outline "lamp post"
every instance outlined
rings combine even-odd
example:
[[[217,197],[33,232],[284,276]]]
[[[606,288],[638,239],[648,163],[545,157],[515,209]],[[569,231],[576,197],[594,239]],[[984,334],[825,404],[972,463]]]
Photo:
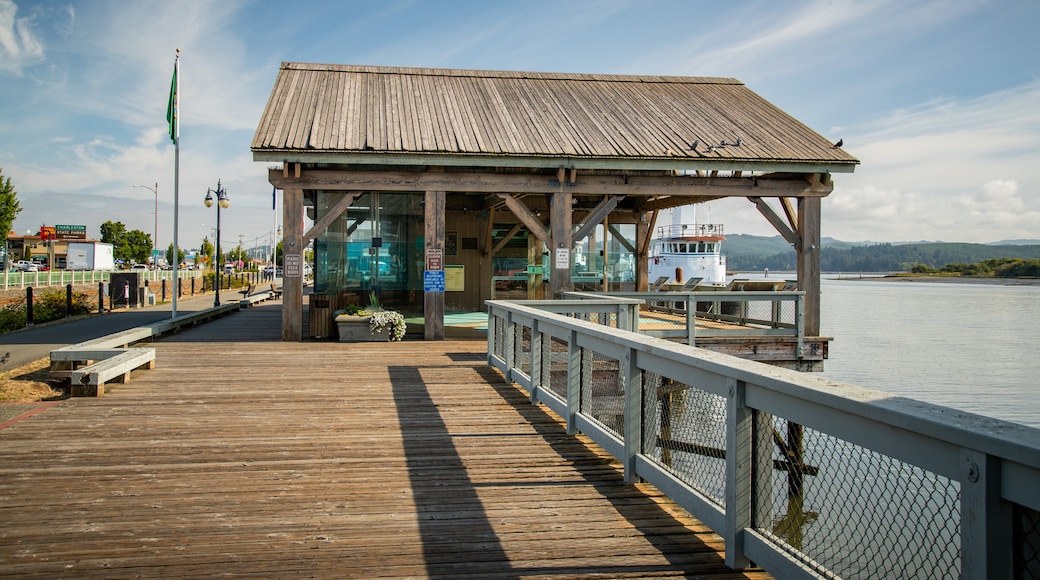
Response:
[[[216,238],[216,243],[215,250],[216,254],[215,261],[215,283],[214,287],[215,293],[214,307],[220,306],[219,298],[221,265],[220,264],[220,210],[229,206],[229,201],[226,191],[222,188],[220,180],[218,179],[217,190],[208,189],[204,202],[206,207],[212,207],[214,203],[213,195],[215,192],[217,199]]]
[[[157,266],[157,261],[155,258],[155,250],[158,244],[157,235],[157,225],[158,193],[157,195],[158,188],[158,184],[156,181],[154,188],[146,185],[135,184],[133,187],[137,187],[144,188],[153,192],[155,199],[154,226],[151,252],[152,264],[153,267]],[[176,256],[173,257],[176,261]]]

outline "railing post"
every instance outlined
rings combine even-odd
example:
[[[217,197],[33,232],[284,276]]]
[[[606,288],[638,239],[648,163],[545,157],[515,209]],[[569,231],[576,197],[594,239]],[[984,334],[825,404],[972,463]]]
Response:
[[[70,318],[72,315],[72,296],[73,286],[71,283],[66,285],[66,318]]]
[[[99,314],[104,312],[104,281],[98,283],[98,295],[99,299],[98,308],[98,312]]]
[[[567,382],[566,388],[567,392],[567,433],[572,435],[577,433],[577,417],[580,411],[581,383],[581,349],[577,344],[577,331],[571,330],[568,339]]]
[[[541,347],[543,338],[539,328],[539,321],[534,319],[531,326],[531,334],[530,355],[531,359],[530,372],[530,400],[532,404],[537,404],[537,395],[542,386],[541,382],[542,374],[542,349]]]
[[[725,468],[726,472],[725,507],[726,526],[723,535],[726,549],[725,560],[726,565],[737,570],[747,568],[751,562],[744,554],[743,541],[744,531],[752,526],[753,470],[754,449],[753,426],[754,415],[753,410],[746,406],[746,383],[731,377],[727,379],[727,423]]]
[[[502,353],[505,364],[505,378],[508,383],[513,383],[513,372],[515,361],[515,324],[512,319],[512,313],[507,310],[504,322],[503,334],[502,334],[504,342],[502,350]]]
[[[975,450],[961,449],[961,577],[966,579],[979,578],[1010,578],[1012,574],[1011,566],[1013,541],[1012,532],[1013,525],[1010,504],[1002,500],[1001,494],[1000,459]]]
[[[638,483],[640,479],[637,473],[636,464],[636,458],[642,450],[642,438],[643,424],[642,409],[643,393],[641,377],[641,372],[637,367],[637,351],[633,348],[628,348],[623,358],[624,367],[624,445],[625,455],[623,459],[624,467],[624,481],[628,484]]]
[[[34,324],[33,297],[33,287],[29,285],[26,289],[26,327],[32,327]]]
[[[795,303],[795,314],[797,331],[796,346],[796,358],[801,359],[804,355],[805,324],[804,293],[797,295]]]
[[[687,328],[688,346],[694,347],[696,342],[695,336],[696,332],[696,310],[697,304],[696,295],[692,294],[687,294],[686,301],[686,319]]]

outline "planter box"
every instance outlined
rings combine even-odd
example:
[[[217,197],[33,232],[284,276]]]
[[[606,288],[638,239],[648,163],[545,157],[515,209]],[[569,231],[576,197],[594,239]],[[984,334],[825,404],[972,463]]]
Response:
[[[373,333],[369,328],[371,316],[351,316],[341,315],[336,317],[336,322],[338,330],[340,342],[359,342],[380,341],[384,342],[390,340],[389,328],[382,328]]]

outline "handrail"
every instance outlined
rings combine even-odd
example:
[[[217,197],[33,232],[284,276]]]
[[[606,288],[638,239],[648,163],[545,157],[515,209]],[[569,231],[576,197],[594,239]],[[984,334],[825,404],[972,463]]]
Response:
[[[1022,521],[1040,521],[1040,432],[1035,429],[718,353],[583,320],[558,302],[550,313],[544,304],[488,301],[488,364],[528,391],[532,402],[546,404],[567,421],[568,433],[582,432],[623,462],[626,482],[649,481],[726,540],[726,564],[739,570],[753,562],[779,577],[881,576],[889,570],[910,576],[1009,577],[1021,561],[1035,562],[1039,529],[1020,529]]]
[[[795,355],[800,358],[804,356],[805,333],[804,326],[804,305],[805,293],[800,291],[686,291],[659,292],[564,292],[564,298],[583,299],[623,298],[645,301],[648,311],[685,316],[685,326],[670,325],[652,326],[644,320],[640,333],[661,338],[681,338],[691,345],[696,345],[697,338],[732,336],[738,334],[742,336],[788,336],[796,339]],[[768,317],[754,317],[749,306],[751,302],[770,302]],[[697,327],[697,319],[726,322],[739,326],[732,328]],[[734,305],[734,313],[728,314],[724,312],[723,304]],[[708,305],[707,310],[698,310],[699,303]],[[793,304],[793,309],[784,307],[785,303]]]

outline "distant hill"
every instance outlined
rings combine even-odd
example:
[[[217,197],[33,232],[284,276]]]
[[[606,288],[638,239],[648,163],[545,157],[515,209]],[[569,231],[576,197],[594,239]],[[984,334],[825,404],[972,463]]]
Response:
[[[915,265],[923,265],[936,269],[952,264],[968,264],[996,258],[1040,259],[1040,244],[985,244],[929,242],[892,244],[888,243],[846,242],[824,237],[821,241],[821,267],[823,271],[871,272],[907,271]],[[738,234],[728,236],[723,245],[723,253],[727,259],[727,267],[731,270],[794,270],[796,266],[794,249],[780,236],[769,237]]]

